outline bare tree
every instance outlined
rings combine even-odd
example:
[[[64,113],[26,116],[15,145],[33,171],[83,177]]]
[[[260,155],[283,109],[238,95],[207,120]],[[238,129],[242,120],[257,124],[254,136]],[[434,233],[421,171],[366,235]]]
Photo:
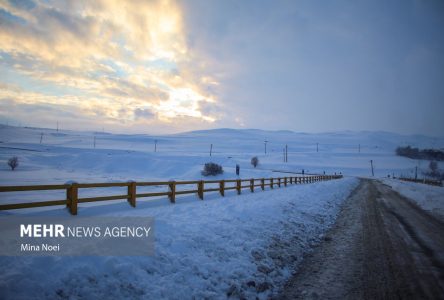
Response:
[[[256,168],[259,162],[259,160],[256,156],[251,159],[251,163],[254,167],[255,168]]]
[[[13,172],[14,170],[19,164],[18,159],[19,158],[15,156],[11,158],[8,161],[8,165],[11,169]]]

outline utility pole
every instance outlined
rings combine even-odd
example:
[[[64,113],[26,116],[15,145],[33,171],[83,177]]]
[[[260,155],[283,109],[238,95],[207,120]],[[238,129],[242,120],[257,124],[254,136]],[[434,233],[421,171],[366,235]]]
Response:
[[[316,143],[317,148],[317,152],[319,152],[318,149],[319,151],[318,147],[318,143]]]
[[[288,162],[288,145],[286,145],[285,148],[285,162]]]
[[[57,120],[57,125],[56,130],[58,133],[59,129],[59,122]]]
[[[212,152],[213,144],[210,144],[210,158],[212,156]]]
[[[154,152],[157,152],[157,140],[155,140],[154,143]]]
[[[373,164],[373,160],[370,160],[371,166],[372,175],[374,178],[374,171]]]
[[[42,143],[43,133],[41,133],[40,140],[40,145]]]
[[[267,154],[267,145],[268,141],[266,139],[264,142],[265,150],[265,154]]]

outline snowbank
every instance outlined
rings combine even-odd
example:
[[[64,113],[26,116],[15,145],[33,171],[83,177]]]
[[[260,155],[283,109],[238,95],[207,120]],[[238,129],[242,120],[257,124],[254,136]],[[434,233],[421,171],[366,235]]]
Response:
[[[126,298],[163,299],[224,299],[228,296],[265,299],[282,287],[302,258],[321,238],[326,231],[334,222],[341,203],[358,183],[357,179],[344,179],[305,185],[299,185],[268,191],[251,193],[247,192],[240,196],[229,194],[226,198],[214,197],[201,201],[194,198],[178,198],[176,205],[166,203],[160,206],[131,208],[127,204],[103,206],[98,211],[91,207],[83,207],[79,213],[84,215],[151,216],[155,218],[156,255],[152,257],[35,257],[20,258],[1,257],[0,289],[3,299],[41,299],[45,298],[68,299],[122,299]],[[65,208],[50,213],[66,215]]]
[[[430,212],[438,218],[444,221],[444,187],[433,186],[419,183],[409,182],[402,181],[394,179],[384,179],[383,182],[391,186],[395,190],[402,195],[414,201],[418,205],[425,210]]]

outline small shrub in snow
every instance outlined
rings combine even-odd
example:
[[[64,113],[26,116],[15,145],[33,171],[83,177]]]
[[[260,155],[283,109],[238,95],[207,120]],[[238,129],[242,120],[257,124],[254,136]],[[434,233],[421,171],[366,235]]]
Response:
[[[18,157],[15,156],[11,158],[8,161],[8,165],[11,169],[12,171],[19,165],[18,161]]]
[[[251,163],[254,167],[255,169],[259,163],[259,160],[256,156],[251,159]]]
[[[430,177],[438,179],[442,179],[442,178],[444,174],[439,171],[438,164],[436,161],[430,161],[429,166],[430,172],[427,172],[426,175],[430,176]]]
[[[205,176],[213,176],[224,173],[223,172],[223,167],[215,163],[206,163],[204,166],[204,170],[202,171],[202,175]]]

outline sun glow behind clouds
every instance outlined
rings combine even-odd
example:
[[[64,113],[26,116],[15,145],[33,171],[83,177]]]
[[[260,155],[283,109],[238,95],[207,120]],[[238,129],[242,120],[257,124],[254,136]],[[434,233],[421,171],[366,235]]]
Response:
[[[190,88],[177,88],[172,90],[169,95],[169,100],[161,102],[157,108],[162,117],[171,118],[178,115],[188,115],[197,118],[201,118],[207,121],[212,122],[216,120],[212,117],[204,116],[199,110],[199,106],[198,104],[201,100],[202,96],[192,89]],[[213,102],[212,98],[208,98],[205,102]]]
[[[217,118],[201,111],[200,106],[216,103],[215,96],[208,93],[207,85],[217,85],[217,81],[205,82],[200,78],[209,78],[204,69],[193,63],[195,59],[186,42],[186,35],[180,7],[172,1],[67,1],[23,2],[18,5],[13,2],[0,1],[0,67],[9,71],[0,76],[0,104],[13,104],[17,119],[21,118],[31,122],[26,113],[33,105],[52,108],[46,112],[56,119],[60,110],[72,107],[72,113],[79,112],[72,120],[83,120],[91,125],[105,123],[115,126],[129,125],[169,124],[177,118],[186,123],[187,118],[203,122],[213,122]],[[49,121],[51,117],[31,120],[37,125]],[[50,86],[45,91],[36,86]],[[7,117],[2,108],[0,117]]]

